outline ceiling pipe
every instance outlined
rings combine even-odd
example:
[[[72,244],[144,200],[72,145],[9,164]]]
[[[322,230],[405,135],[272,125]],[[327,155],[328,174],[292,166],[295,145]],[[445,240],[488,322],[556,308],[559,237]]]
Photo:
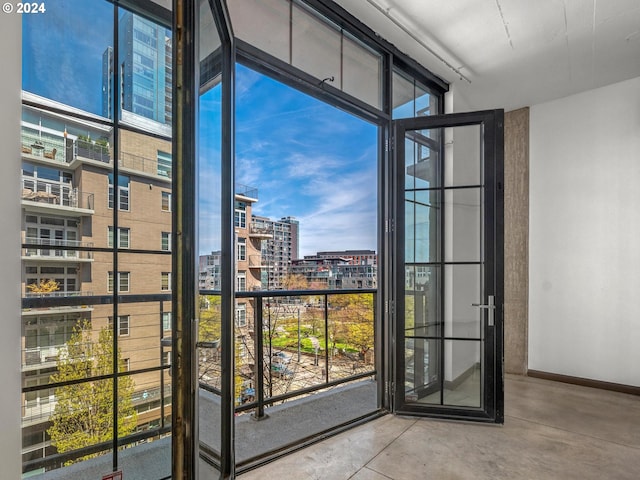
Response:
[[[436,52],[398,20],[391,15],[388,9],[383,8],[373,0],[366,0],[369,4],[381,13],[395,25],[425,49],[432,55],[444,64],[463,80],[467,81],[470,85],[473,82],[459,70],[461,69],[455,67],[444,58]]]

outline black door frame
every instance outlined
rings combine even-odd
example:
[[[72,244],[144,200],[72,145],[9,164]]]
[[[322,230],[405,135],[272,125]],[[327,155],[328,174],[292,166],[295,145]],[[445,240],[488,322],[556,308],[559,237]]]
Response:
[[[504,110],[487,110],[480,111],[393,120],[392,155],[393,215],[395,228],[393,234],[393,304],[391,349],[393,353],[391,400],[392,409],[395,413],[494,423],[504,423],[503,335],[504,269]],[[494,299],[494,326],[489,326],[488,314],[483,312],[483,378],[484,386],[482,408],[458,407],[444,405],[406,404],[404,400],[404,375],[405,371],[404,352],[405,274],[404,162],[405,146],[406,131],[480,125],[482,129],[484,164],[483,180],[484,218],[484,292],[483,305],[488,305],[491,294]],[[444,141],[440,141],[439,152],[442,159],[444,152]],[[444,257],[437,264],[444,266]],[[439,173],[443,181],[444,171]]]

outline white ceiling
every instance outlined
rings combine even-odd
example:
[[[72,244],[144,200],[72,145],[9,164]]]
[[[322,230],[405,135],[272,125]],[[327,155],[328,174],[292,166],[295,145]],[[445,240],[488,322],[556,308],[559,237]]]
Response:
[[[640,0],[336,0],[337,3],[400,49],[455,86],[456,95],[461,95],[470,108],[504,108],[508,110],[539,103],[640,76]]]

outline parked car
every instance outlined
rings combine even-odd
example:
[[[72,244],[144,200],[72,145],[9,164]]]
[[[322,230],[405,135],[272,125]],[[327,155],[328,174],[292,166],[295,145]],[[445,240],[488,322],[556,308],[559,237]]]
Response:
[[[291,361],[292,357],[291,355],[285,352],[281,351],[277,352],[272,354],[272,364],[288,365]]]

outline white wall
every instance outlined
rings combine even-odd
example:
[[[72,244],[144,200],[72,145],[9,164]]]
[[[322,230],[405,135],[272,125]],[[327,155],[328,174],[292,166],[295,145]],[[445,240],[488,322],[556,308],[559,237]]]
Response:
[[[530,126],[530,260],[529,307],[529,369],[636,386],[640,386],[640,77],[627,81],[531,107]]]
[[[19,479],[21,474],[20,389],[20,254],[20,207],[19,200],[20,156],[20,98],[21,76],[21,23],[19,14],[2,14],[0,16],[0,29],[5,40],[0,51],[0,60],[3,71],[0,77],[0,158],[2,162],[2,175],[0,175],[0,203],[1,207],[0,244],[1,259],[0,264],[0,321],[2,325],[0,336],[0,419],[0,477],[4,479]]]

